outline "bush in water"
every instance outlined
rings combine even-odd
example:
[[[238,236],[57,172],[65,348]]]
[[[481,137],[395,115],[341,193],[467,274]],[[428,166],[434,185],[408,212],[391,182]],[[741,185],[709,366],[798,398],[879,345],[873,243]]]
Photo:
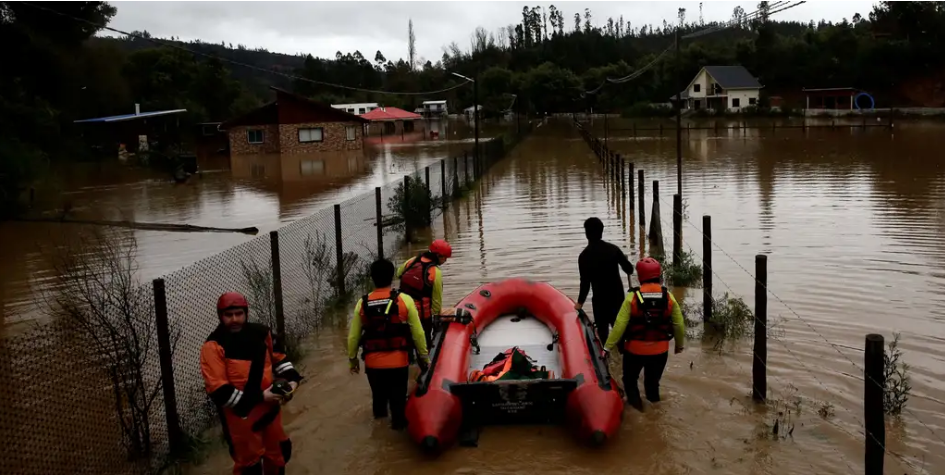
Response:
[[[901,361],[902,353],[898,346],[900,334],[895,332],[893,341],[888,344],[888,349],[884,354],[885,389],[884,394],[884,412],[888,415],[900,415],[908,400],[911,392],[911,387],[909,373],[909,365]]]

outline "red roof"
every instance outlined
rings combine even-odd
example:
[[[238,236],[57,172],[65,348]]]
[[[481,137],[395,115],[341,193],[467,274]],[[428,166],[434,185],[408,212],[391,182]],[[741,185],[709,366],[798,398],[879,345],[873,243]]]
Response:
[[[372,121],[409,120],[422,119],[421,115],[406,111],[402,109],[394,107],[379,107],[365,114],[360,115],[360,117]]]

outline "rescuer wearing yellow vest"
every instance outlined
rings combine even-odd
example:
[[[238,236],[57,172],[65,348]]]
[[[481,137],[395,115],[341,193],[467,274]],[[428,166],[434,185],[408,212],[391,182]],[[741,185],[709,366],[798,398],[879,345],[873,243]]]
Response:
[[[392,429],[399,430],[406,427],[405,409],[407,394],[409,362],[408,353],[416,349],[420,356],[419,363],[422,371],[428,367],[426,339],[415,304],[411,297],[392,288],[395,267],[390,261],[381,259],[372,263],[370,270],[375,290],[361,298],[356,305],[348,336],[348,356],[352,374],[360,373],[358,350],[362,348],[366,374],[372,391],[374,419],[385,418],[390,408]]]
[[[434,327],[433,317],[441,314],[442,306],[442,274],[440,267],[452,256],[452,250],[450,244],[442,238],[432,241],[428,251],[406,261],[398,268],[395,277],[400,279],[400,288],[403,293],[409,295],[416,302],[428,347],[432,342],[432,335]]]
[[[642,402],[637,383],[641,369],[644,373],[644,386],[646,398],[651,402],[660,402],[659,383],[668,358],[670,340],[675,340],[675,353],[679,354],[684,350],[686,329],[682,312],[674,297],[662,284],[662,271],[659,262],[647,256],[635,265],[641,287],[631,289],[627,295],[616,318],[614,326],[604,346],[605,358],[616,345],[623,355],[623,382],[627,397],[627,402],[642,411]]]

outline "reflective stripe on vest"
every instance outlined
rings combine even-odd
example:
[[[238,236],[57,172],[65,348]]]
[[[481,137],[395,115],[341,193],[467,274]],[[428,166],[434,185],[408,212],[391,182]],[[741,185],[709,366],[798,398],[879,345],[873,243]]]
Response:
[[[399,300],[399,294],[396,290],[392,290],[388,298],[369,299],[368,295],[362,296],[361,315],[360,314],[363,332],[361,343],[365,354],[373,352],[407,350],[412,348],[412,339],[410,329]]]

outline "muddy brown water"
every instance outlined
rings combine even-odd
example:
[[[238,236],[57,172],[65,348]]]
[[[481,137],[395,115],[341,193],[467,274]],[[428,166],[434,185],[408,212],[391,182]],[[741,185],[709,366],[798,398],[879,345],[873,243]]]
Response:
[[[263,234],[399,178],[408,173],[448,157],[460,156],[472,146],[472,132],[466,123],[451,121],[446,125],[433,125],[442,132],[439,138],[431,140],[416,136],[403,141],[398,137],[373,138],[362,150],[317,155],[255,155],[229,156],[216,153],[213,148],[197,147],[201,173],[182,184],[175,184],[168,175],[138,167],[109,164],[86,164],[56,169],[54,177],[37,186],[35,215],[46,217],[59,217],[64,206],[69,208],[69,219],[106,220],[126,220],[151,223],[187,224],[211,227],[235,228],[256,227]],[[0,222],[3,244],[0,248],[0,262],[4,262],[4,272],[0,274],[0,332],[8,333],[44,316],[35,300],[51,275],[49,260],[44,254],[56,236],[78,232],[82,225],[20,222]],[[138,248],[137,260],[141,279],[145,281],[174,271],[251,239],[252,235],[233,233],[139,231],[134,232]],[[485,141],[505,127],[485,124],[480,135]]]
[[[911,366],[913,392],[904,415],[887,423],[887,473],[945,474],[945,345],[945,240],[945,181],[942,170],[945,126],[901,123],[896,130],[844,128],[807,130],[691,131],[684,135],[684,193],[688,206],[684,238],[701,257],[701,215],[711,214],[717,248],[714,255],[716,295],[728,291],[753,304],[753,255],[769,254],[769,319],[780,327],[769,347],[768,408],[753,404],[749,398],[751,371],[750,342],[743,342],[720,355],[705,344],[691,340],[683,354],[671,356],[663,382],[664,401],[640,413],[628,408],[620,433],[606,448],[594,450],[578,446],[564,429],[556,427],[488,427],[482,432],[478,448],[454,447],[435,460],[420,455],[406,436],[371,418],[369,390],[364,376],[349,376],[344,354],[345,324],[343,317],[310,340],[304,366],[307,380],[286,410],[286,427],[296,446],[288,473],[623,473],[692,474],[705,473],[863,473],[862,347],[865,334],[901,332],[904,358]],[[454,256],[446,266],[445,301],[455,303],[481,282],[522,275],[550,282],[574,299],[578,290],[576,257],[585,244],[581,221],[593,214],[606,222],[605,238],[622,246],[630,256],[640,256],[640,235],[634,214],[608,187],[590,150],[566,122],[549,122],[488,173],[477,191],[439,215],[429,236],[445,236],[453,243]],[[183,187],[141,179],[128,186],[124,178],[71,191],[114,209],[131,204],[136,220],[210,225],[257,226],[264,232],[403,173],[439,156],[430,147],[391,146],[379,159],[368,156],[352,181],[334,180],[334,185],[285,185],[289,181],[253,178],[254,165],[233,164],[233,172],[209,173]],[[611,130],[610,145],[645,171],[648,223],[652,180],[660,180],[667,249],[671,244],[671,206],[676,174],[674,137],[642,137]],[[0,280],[7,324],[27,317],[28,277],[47,272],[32,246],[45,225],[4,224],[3,235],[18,237],[2,249],[6,272]],[[144,267],[152,278],[250,238],[238,235],[137,232]],[[189,473],[227,473],[232,465],[225,450],[218,449]],[[780,411],[793,432],[775,440],[771,426]],[[701,289],[673,289],[679,301],[701,301]],[[824,420],[817,411],[828,402],[834,414]],[[420,251],[421,243],[404,250],[402,257]]]
[[[341,319],[311,341],[304,371],[308,379],[286,410],[286,427],[295,444],[290,473],[477,473],[554,473],[759,474],[864,473],[862,350],[866,333],[903,334],[900,345],[911,368],[912,396],[901,418],[888,418],[886,473],[945,474],[944,310],[945,288],[945,181],[942,170],[945,126],[899,123],[894,135],[883,129],[694,131],[684,137],[684,193],[688,206],[684,238],[701,260],[701,215],[712,215],[714,237],[721,249],[714,252],[716,295],[728,292],[753,305],[753,257],[758,253],[769,254],[769,322],[778,324],[768,348],[768,407],[751,403],[751,342],[743,342],[719,354],[707,343],[691,340],[683,354],[671,356],[663,381],[664,401],[639,412],[628,408],[619,435],[603,450],[579,447],[564,429],[556,427],[488,427],[482,431],[478,448],[454,447],[434,460],[421,455],[407,437],[372,419],[366,378],[348,374],[344,355],[345,325]],[[477,193],[440,214],[430,235],[448,237],[455,255],[445,266],[445,301],[455,303],[481,282],[519,275],[549,281],[574,299],[578,290],[576,257],[585,244],[581,222],[590,215],[605,220],[605,239],[620,244],[629,254],[640,256],[640,235],[635,220],[607,187],[589,149],[567,124],[549,123],[487,174]],[[610,146],[646,171],[646,213],[651,207],[651,180],[661,183],[664,234],[670,236],[672,196],[676,177],[674,137],[634,137],[610,131]],[[232,463],[222,449],[190,473],[224,473]],[[701,302],[701,288],[673,290],[679,300]],[[418,243],[403,251],[406,256],[422,249]],[[779,412],[779,438],[771,435]],[[827,419],[817,413],[825,405],[831,409]]]

